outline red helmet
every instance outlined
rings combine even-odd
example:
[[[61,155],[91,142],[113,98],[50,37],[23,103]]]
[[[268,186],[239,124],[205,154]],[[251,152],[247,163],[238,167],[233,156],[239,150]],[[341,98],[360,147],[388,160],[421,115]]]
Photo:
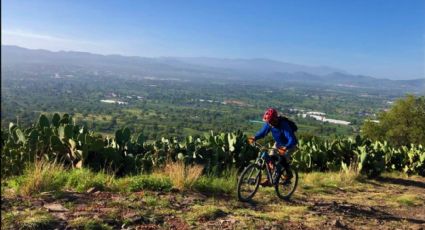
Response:
[[[263,116],[263,121],[267,122],[269,123],[274,121],[278,118],[278,114],[277,110],[273,108],[268,108],[270,109],[267,109]]]

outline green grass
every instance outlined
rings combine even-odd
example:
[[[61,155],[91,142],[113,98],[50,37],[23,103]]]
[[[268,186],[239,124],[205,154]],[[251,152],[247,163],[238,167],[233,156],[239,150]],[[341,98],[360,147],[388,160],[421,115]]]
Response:
[[[99,190],[110,190],[113,186],[115,182],[115,177],[111,174],[101,172],[95,173],[86,168],[81,168],[83,169],[78,169],[70,170],[67,172],[65,188],[70,189],[74,189],[79,192],[83,192],[88,190],[88,189],[93,187]]]
[[[159,191],[169,191],[176,186],[174,181],[169,178],[174,175],[166,175],[162,173],[142,174],[120,178],[116,178],[112,174],[103,172],[94,172],[88,169],[70,169],[68,170],[57,164],[43,162],[39,162],[31,166],[27,167],[23,175],[9,179],[8,186],[14,189],[18,194],[27,195],[33,195],[41,192],[50,191],[75,190],[73,191],[84,192],[93,187],[98,190],[120,192],[134,192],[146,190]],[[303,191],[321,193],[332,193],[337,188],[349,187],[358,183],[357,179],[357,175],[340,172],[332,172],[324,173],[314,172],[300,175],[300,186]],[[207,175],[195,178],[192,189],[204,193],[211,195],[232,194],[236,191],[237,177],[237,171],[234,169],[223,172],[221,176]]]
[[[33,165],[28,166],[25,170],[23,175],[7,179],[7,186],[12,189],[15,193],[23,195],[35,195],[44,192],[59,192],[65,190],[72,190],[80,192],[84,192],[93,187],[98,190],[120,192],[134,192],[143,190],[164,191],[168,191],[174,186],[169,178],[163,175],[157,174],[151,174],[131,176],[117,179],[111,174],[103,172],[94,172],[88,169],[67,169],[57,164],[45,162],[38,162]]]
[[[103,223],[102,222],[101,220],[85,217],[79,217],[75,219],[74,219],[69,222],[69,226],[73,228],[88,230],[112,230],[113,228]]]
[[[245,215],[253,217],[267,221],[289,221],[290,214],[282,212],[277,211],[261,212],[249,210],[247,209],[248,210],[244,210],[241,212],[237,212],[239,216],[240,215]]]
[[[227,194],[231,194],[235,193],[237,184],[237,174],[236,170],[231,172],[225,173],[225,175],[218,177],[210,175],[211,176],[203,176],[198,179],[195,183],[194,185],[194,189],[200,192],[214,195]]]
[[[122,192],[135,192],[144,190],[163,191],[169,191],[173,186],[173,185],[169,178],[163,175],[157,174],[150,174],[146,175],[140,175],[129,177],[121,178],[116,181],[115,187]]]
[[[163,208],[161,207],[166,207],[170,204],[168,200],[166,199],[158,199],[158,197],[156,196],[145,194],[143,198],[143,200],[146,204],[147,206],[154,207],[158,207]]]
[[[140,109],[134,108],[130,108],[132,109],[124,109],[123,111],[128,113],[132,115],[135,115],[139,117],[139,116],[143,116],[140,114],[143,112],[147,112],[145,111]]]
[[[223,193],[228,194],[229,194],[233,193],[236,187],[235,182],[232,180],[228,180],[225,178],[217,178],[205,176],[203,176],[196,182],[194,188],[198,191],[205,193],[213,194],[218,195]]]
[[[92,121],[93,119],[97,122],[109,122],[112,120],[112,116],[108,114],[87,114],[87,115],[85,118],[82,113],[75,113],[73,116],[73,118],[79,120]],[[59,113],[62,114],[64,113]],[[52,114],[53,116],[53,113]]]
[[[185,133],[187,135],[201,135],[206,133],[208,132],[204,132],[196,130],[192,128],[183,128],[183,133]]]
[[[227,214],[228,213],[221,208],[214,205],[194,205],[191,210],[188,214],[188,220],[195,221],[201,221],[199,220],[205,221],[214,220],[220,217],[226,216]]]
[[[44,162],[38,162],[26,168],[23,175],[9,179],[9,186],[14,189],[18,193],[24,195],[32,195],[43,192],[52,191],[60,191],[66,189],[71,189],[79,192],[83,192],[93,187],[97,188],[99,190],[111,190],[115,182],[115,179],[113,175],[101,172],[96,173],[91,171],[88,169],[77,169],[67,170],[63,167],[57,164]]]
[[[45,169],[38,169],[34,166],[27,169],[25,175],[13,178],[11,182],[5,185],[17,188],[27,187],[37,180],[39,184],[46,184],[41,179],[51,182],[57,185],[33,190],[38,191],[55,188],[59,190],[72,188],[83,191],[91,187],[115,192],[114,198],[106,201],[105,211],[97,211],[103,196],[99,196],[96,200],[88,202],[84,210],[95,214],[99,213],[98,217],[72,217],[67,214],[68,219],[67,224],[71,229],[112,229],[123,224],[127,226],[134,227],[139,224],[156,225],[160,228],[168,228],[166,219],[171,215],[195,228],[201,228],[213,222],[217,224],[223,221],[238,221],[232,225],[245,229],[256,229],[262,227],[270,227],[272,223],[285,222],[302,223],[309,227],[314,228],[327,222],[333,217],[334,213],[311,214],[311,208],[315,206],[316,201],[321,201],[325,204],[346,202],[350,205],[365,207],[385,206],[384,211],[394,209],[407,210],[413,206],[415,210],[424,205],[424,198],[415,190],[407,191],[402,185],[386,184],[366,179],[362,182],[357,175],[343,172],[309,173],[300,173],[299,190],[295,191],[293,202],[281,201],[276,195],[273,187],[260,188],[252,203],[239,202],[235,197],[220,197],[221,193],[235,195],[237,174],[235,170],[226,171],[219,176],[209,175],[202,176],[196,180],[193,189],[210,195],[210,197],[195,192],[169,193],[159,193],[153,191],[168,191],[174,186],[168,175],[164,173],[154,173],[118,178],[103,172],[94,172],[87,169],[69,169],[57,168],[53,165],[44,165]],[[41,210],[28,210],[38,208],[30,199],[15,200],[10,209],[2,211],[2,228],[7,229],[52,229],[62,223],[49,213]],[[80,212],[80,202],[61,202],[71,213]],[[113,226],[108,226],[109,220],[116,220]],[[142,217],[142,221],[136,220],[132,217]],[[35,180],[35,174],[43,176]],[[45,171],[48,169],[56,169],[56,171]],[[19,209],[15,208],[19,201]],[[92,194],[86,194],[89,198]]]
[[[404,194],[395,198],[395,201],[399,204],[405,206],[414,206],[425,205],[425,202],[416,195],[410,194]]]
[[[5,213],[2,212],[1,225],[3,230],[4,229],[53,229],[54,226],[57,225],[57,221],[51,216],[51,214],[45,211],[37,210],[25,210],[23,211],[13,211]]]

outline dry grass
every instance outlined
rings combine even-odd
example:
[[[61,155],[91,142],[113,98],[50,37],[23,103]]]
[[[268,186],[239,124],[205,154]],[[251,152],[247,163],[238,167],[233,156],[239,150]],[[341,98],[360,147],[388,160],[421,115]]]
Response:
[[[182,162],[170,162],[166,165],[165,170],[165,172],[169,177],[171,181],[174,186],[175,187],[181,190],[187,190],[192,189],[192,188],[195,183],[200,177],[204,168],[203,166],[199,165],[187,165],[187,166]]]
[[[352,167],[351,164],[348,168],[348,170],[342,170],[337,174],[337,178],[342,182],[343,182],[342,184],[346,186],[352,185],[357,182],[357,181],[360,177],[360,173],[357,167]]]
[[[66,171],[62,165],[55,163],[45,161],[41,160],[42,161],[36,161],[33,165],[25,169],[24,177],[22,178],[23,182],[19,189],[19,193],[22,195],[30,195],[41,192],[46,191],[51,191],[55,190],[62,185],[65,179],[64,175],[66,174]]]
[[[349,165],[345,164],[347,163],[341,162],[341,173],[344,172],[352,176],[358,176],[360,173],[358,161],[358,159],[356,159]]]
[[[345,171],[341,170],[340,172],[329,172],[325,173],[317,172],[302,174],[301,181],[301,187],[303,190],[307,190],[312,192],[327,193],[334,190],[336,188],[345,188],[356,185],[358,183],[359,175],[355,170],[351,170]]]

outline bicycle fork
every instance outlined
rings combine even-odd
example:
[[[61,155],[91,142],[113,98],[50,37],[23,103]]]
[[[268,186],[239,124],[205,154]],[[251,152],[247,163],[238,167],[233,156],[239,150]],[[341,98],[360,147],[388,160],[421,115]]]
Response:
[[[274,185],[278,183],[278,178],[280,177],[281,173],[279,173],[282,169],[280,164],[276,164],[275,167],[275,171],[273,176],[269,165],[269,164],[272,160],[271,159],[268,155],[267,153],[263,153],[262,156],[263,161],[262,163],[265,167],[266,168],[267,176],[269,180]]]

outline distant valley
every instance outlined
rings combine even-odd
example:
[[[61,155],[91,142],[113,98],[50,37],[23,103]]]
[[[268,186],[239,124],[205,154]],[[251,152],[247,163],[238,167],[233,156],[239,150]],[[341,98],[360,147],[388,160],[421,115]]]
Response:
[[[244,84],[275,85],[284,86],[290,84],[312,86],[325,86],[343,88],[377,89],[395,91],[401,93],[425,94],[425,79],[401,80],[378,79],[368,76],[354,75],[338,69],[329,67],[314,67],[282,62],[266,59],[230,59],[198,57],[191,58],[173,57],[148,58],[144,57],[132,57],[116,55],[101,55],[83,52],[64,51],[56,52],[44,50],[35,50],[14,46],[2,46],[2,76],[8,71],[19,71],[39,73],[41,72],[53,74],[71,75],[76,71],[88,73],[95,73],[99,75],[130,79],[143,79],[147,78],[202,81],[206,79],[213,80],[213,79],[240,82]]]

